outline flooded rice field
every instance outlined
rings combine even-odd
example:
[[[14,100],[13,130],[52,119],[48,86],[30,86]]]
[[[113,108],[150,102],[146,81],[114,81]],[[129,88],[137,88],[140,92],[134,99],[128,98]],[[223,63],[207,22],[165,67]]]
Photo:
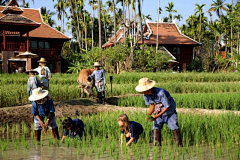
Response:
[[[0,160],[8,160],[12,159],[17,160],[23,159],[42,160],[63,159],[68,160],[72,159],[91,160],[95,159],[110,160],[140,160],[144,159],[149,160],[156,160],[160,159],[167,160],[177,159],[192,160],[213,160],[217,159],[222,160],[236,160],[240,159],[240,148],[239,127],[238,123],[240,119],[238,115],[230,114],[219,115],[215,116],[211,115],[191,115],[183,113],[178,115],[179,121],[183,144],[183,147],[178,148],[173,139],[172,131],[165,125],[162,130],[162,146],[153,146],[152,139],[152,122],[146,122],[145,119],[146,113],[127,113],[131,121],[132,120],[141,123],[145,131],[140,136],[138,143],[130,146],[120,145],[120,130],[116,118],[124,112],[109,112],[107,113],[99,113],[92,115],[86,115],[78,116],[85,124],[85,131],[82,140],[78,139],[72,139],[68,137],[61,143],[53,138],[51,130],[48,130],[47,134],[42,133],[41,140],[40,142],[36,142],[34,137],[33,124],[27,125],[25,123],[8,125],[6,124],[0,127]],[[59,127],[60,135],[61,137],[63,133],[61,122],[64,118],[57,118],[57,123]]]

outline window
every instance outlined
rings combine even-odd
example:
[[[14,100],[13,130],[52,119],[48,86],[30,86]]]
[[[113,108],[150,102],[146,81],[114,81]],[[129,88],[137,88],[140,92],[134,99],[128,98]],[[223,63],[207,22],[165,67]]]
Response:
[[[44,49],[44,42],[43,41],[39,41],[39,47],[40,49]]]
[[[37,41],[30,41],[30,48],[37,48]]]
[[[46,49],[50,48],[50,43],[49,42],[45,42],[45,47]]]
[[[173,55],[178,59],[180,59],[180,48],[178,47],[173,47]]]

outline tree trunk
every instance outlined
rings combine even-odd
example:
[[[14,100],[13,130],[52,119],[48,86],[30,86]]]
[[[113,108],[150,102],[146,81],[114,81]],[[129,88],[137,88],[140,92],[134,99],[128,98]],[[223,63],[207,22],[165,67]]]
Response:
[[[102,40],[101,33],[101,11],[100,0],[98,0],[98,18],[99,32],[99,48],[103,47],[102,46],[102,45],[101,38]]]
[[[74,12],[74,10],[72,0],[70,0],[70,3],[72,15],[72,19],[74,20],[75,30],[77,37],[77,41],[79,46],[79,50],[81,47],[79,35],[79,32],[76,19]]]
[[[92,19],[91,17],[92,22],[91,27],[92,41],[92,49],[94,46],[94,34],[93,36],[94,32],[93,34],[94,28],[94,16],[93,18],[94,13],[93,15],[94,9],[92,5]]]
[[[86,12],[84,12],[84,20],[85,34],[85,46],[86,54],[88,49],[87,47],[88,43],[87,45],[87,25],[85,21],[87,20],[85,20],[86,14]]]
[[[159,30],[158,32],[159,26],[159,14],[160,10],[159,12],[160,4],[160,0],[159,0],[158,5],[158,11],[157,9],[158,13],[157,26],[157,32],[156,45],[156,54],[158,50],[158,46],[159,34]]]
[[[114,45],[116,45],[116,19],[115,8],[115,4],[114,0],[112,0],[113,10],[114,24]]]
[[[81,33],[79,23],[80,22],[79,19],[78,11],[76,15],[77,17],[77,24],[79,35],[79,41],[81,42]],[[77,11],[78,7],[76,1],[77,0],[75,0],[75,5]],[[82,53],[82,50],[80,49],[81,47],[82,49],[82,46],[80,42],[80,48],[79,47],[80,50],[80,53]],[[81,13],[80,12],[80,14],[81,14]]]
[[[126,22],[125,9],[125,0],[123,0],[123,24],[124,22],[123,29],[123,41],[125,45],[125,40],[126,38],[125,35],[126,37],[125,32],[126,34],[125,28]]]
[[[144,44],[143,31],[142,26],[142,22],[141,11],[141,7],[140,0],[138,0],[138,4],[139,16],[140,29],[141,33],[142,45]],[[142,49],[144,53],[144,46]]]

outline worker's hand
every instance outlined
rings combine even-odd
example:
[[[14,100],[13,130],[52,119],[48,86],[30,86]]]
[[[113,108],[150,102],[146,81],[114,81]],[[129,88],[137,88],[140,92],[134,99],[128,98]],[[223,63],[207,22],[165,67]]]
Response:
[[[43,129],[44,125],[44,124],[41,120],[40,122],[40,125]]]
[[[104,86],[106,86],[106,83],[104,83]]]
[[[78,133],[74,132],[74,136]]]
[[[154,121],[158,118],[157,115],[152,115],[153,119],[151,120]]]

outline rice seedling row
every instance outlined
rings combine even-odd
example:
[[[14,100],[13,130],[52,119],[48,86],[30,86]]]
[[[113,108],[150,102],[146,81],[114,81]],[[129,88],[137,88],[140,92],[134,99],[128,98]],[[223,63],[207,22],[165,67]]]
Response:
[[[130,119],[138,122],[142,124],[144,131],[140,138],[138,143],[134,144],[130,147],[123,146],[121,150],[120,146],[120,131],[116,119],[121,112],[110,112],[108,113],[100,113],[93,115],[82,116],[78,117],[85,123],[85,132],[82,140],[66,138],[63,144],[59,145],[56,141],[54,141],[50,132],[42,135],[42,140],[40,145],[34,142],[34,137],[23,134],[19,137],[11,138],[10,136],[0,139],[1,150],[1,154],[3,157],[12,155],[12,150],[20,151],[28,156],[32,150],[36,150],[40,147],[39,152],[43,159],[45,150],[56,152],[59,157],[70,156],[68,154],[71,150],[71,156],[86,159],[186,159],[190,159],[197,158],[204,159],[205,156],[215,159],[220,158],[228,158],[237,159],[239,158],[240,142],[239,133],[240,129],[238,123],[240,120],[240,116],[233,114],[224,114],[216,116],[210,115],[200,115],[178,114],[180,129],[182,134],[183,146],[182,148],[177,148],[173,139],[170,129],[165,125],[162,131],[162,148],[152,146],[152,139],[151,132],[152,123],[144,120],[146,113],[128,113]],[[63,132],[60,122],[60,119],[56,119],[61,133]],[[20,127],[23,133],[25,130],[25,126],[21,125]],[[16,126],[11,128],[16,130]]]

